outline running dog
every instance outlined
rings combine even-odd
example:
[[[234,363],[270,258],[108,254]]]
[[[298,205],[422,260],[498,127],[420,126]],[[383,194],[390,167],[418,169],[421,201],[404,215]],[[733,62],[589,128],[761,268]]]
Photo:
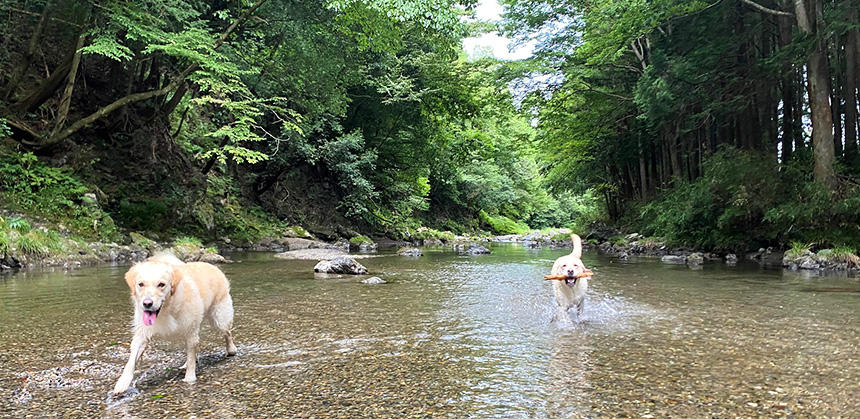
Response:
[[[133,337],[130,347],[130,357],[114,389],[114,394],[124,393],[132,383],[135,365],[151,338],[158,337],[185,342],[187,357],[184,381],[190,383],[196,382],[196,359],[200,325],[205,318],[213,327],[225,335],[227,356],[235,355],[237,350],[231,333],[234,312],[228,280],[220,269],[208,263],[198,262],[185,263],[172,255],[163,254],[155,256],[133,266],[125,275],[125,280],[131,291],[131,299],[134,306]]]
[[[571,233],[573,248],[571,254],[560,257],[553,264],[551,274],[557,276],[564,276],[565,279],[552,281],[553,291],[557,307],[557,311],[552,321],[571,321],[567,311],[576,306],[577,319],[581,318],[588,286],[588,277],[581,275],[587,271],[581,260],[582,246],[580,236]]]

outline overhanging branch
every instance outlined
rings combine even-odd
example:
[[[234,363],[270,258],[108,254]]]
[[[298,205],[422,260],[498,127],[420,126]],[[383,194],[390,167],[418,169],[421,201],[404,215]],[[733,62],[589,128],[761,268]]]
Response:
[[[764,6],[760,5],[756,3],[751,0],[740,0],[744,3],[760,11],[771,14],[779,16],[793,17],[794,15],[790,13],[768,8]]]

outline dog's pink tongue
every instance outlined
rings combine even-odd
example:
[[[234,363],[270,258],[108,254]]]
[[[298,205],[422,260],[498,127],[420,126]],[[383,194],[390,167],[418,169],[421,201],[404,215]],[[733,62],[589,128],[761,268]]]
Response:
[[[143,314],[143,321],[146,326],[152,326],[154,323],[156,319],[157,315],[155,312],[144,311]]]

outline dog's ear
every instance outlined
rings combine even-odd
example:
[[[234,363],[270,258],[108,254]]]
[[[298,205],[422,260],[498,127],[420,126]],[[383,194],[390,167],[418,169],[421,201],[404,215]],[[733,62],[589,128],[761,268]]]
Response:
[[[178,271],[175,267],[170,267],[170,295],[175,294],[177,288],[182,278],[182,273]]]
[[[136,272],[131,268],[125,275],[125,281],[130,289],[132,297],[136,294],[136,288],[137,276]]]

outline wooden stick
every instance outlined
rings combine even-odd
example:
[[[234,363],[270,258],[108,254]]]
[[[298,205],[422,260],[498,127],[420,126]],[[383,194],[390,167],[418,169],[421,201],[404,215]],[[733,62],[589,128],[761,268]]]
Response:
[[[574,277],[570,277],[565,275],[548,275],[544,276],[545,281],[546,280],[563,280],[568,279],[588,277],[593,276],[594,273],[590,270],[587,270],[583,272]]]

